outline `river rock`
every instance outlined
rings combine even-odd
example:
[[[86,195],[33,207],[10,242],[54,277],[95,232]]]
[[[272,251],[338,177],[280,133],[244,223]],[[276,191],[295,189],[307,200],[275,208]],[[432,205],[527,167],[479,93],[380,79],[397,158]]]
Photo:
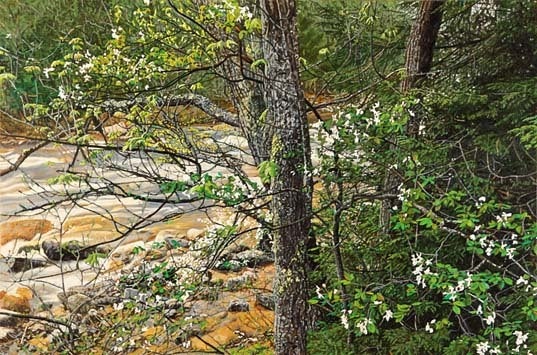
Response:
[[[230,278],[224,282],[224,287],[228,289],[229,290],[235,290],[243,287],[249,283],[250,283],[256,279],[256,274],[250,271],[245,271],[242,275],[235,277]]]
[[[69,297],[76,294],[81,294],[87,296],[91,301],[91,306],[102,306],[116,303],[122,300],[117,290],[115,281],[110,280],[106,280],[95,283],[91,283],[87,285],[71,287],[70,289],[65,292],[61,292],[57,294],[58,299],[65,305],[67,305]]]
[[[246,300],[242,299],[235,299],[230,302],[227,308],[227,311],[232,312],[245,312],[249,311],[249,304]]]
[[[195,228],[190,228],[186,233],[186,239],[193,241],[199,238],[204,235],[205,231],[206,230]]]
[[[0,224],[0,246],[5,244],[12,240],[16,239],[31,240],[38,234],[43,234],[49,232],[53,226],[50,221],[42,219],[22,219],[24,220],[7,221]]]
[[[80,313],[84,314],[88,312],[91,307],[92,303],[92,299],[86,295],[80,293],[76,293],[71,295],[67,297],[65,307],[73,312]]]
[[[30,313],[31,309],[30,301],[32,297],[31,291],[25,288],[18,288],[16,294],[9,294],[5,291],[0,291],[0,308],[16,312],[23,313]]]
[[[166,238],[165,242],[166,242],[167,247],[170,249],[184,248],[188,248],[189,247],[191,243],[189,240],[180,238]]]
[[[256,300],[256,304],[265,308],[273,311],[275,308],[275,299],[273,294],[271,293],[258,293],[257,292],[255,302]]]
[[[48,265],[48,261],[41,259],[37,254],[32,256],[17,256],[5,258],[0,258],[0,264],[5,264],[10,272],[17,273],[26,271],[35,268],[44,267]]]
[[[124,289],[123,296],[124,299],[136,299],[138,296],[140,292],[136,289],[134,288],[128,287]]]
[[[269,255],[259,250],[255,250],[251,249],[252,250],[247,250],[234,255],[232,259],[240,262],[245,265],[249,267],[258,267],[270,264],[274,262],[274,259]]]
[[[16,332],[14,329],[5,327],[0,327],[0,342],[6,342],[16,338],[15,334]],[[9,349],[8,351],[14,351],[13,354],[19,354],[18,347],[15,342],[14,344],[15,346]],[[9,352],[10,355],[13,352]]]
[[[46,256],[50,259],[56,261],[82,260],[88,257],[92,253],[96,252],[103,253],[108,253],[108,250],[98,247],[87,247],[83,245],[79,242],[74,240],[69,241],[65,243],[61,244],[57,240],[50,239],[43,242],[41,246]]]
[[[222,253],[220,258],[223,260],[229,260],[233,259],[236,254],[246,251],[251,249],[248,246],[241,244],[234,243],[224,249]]]

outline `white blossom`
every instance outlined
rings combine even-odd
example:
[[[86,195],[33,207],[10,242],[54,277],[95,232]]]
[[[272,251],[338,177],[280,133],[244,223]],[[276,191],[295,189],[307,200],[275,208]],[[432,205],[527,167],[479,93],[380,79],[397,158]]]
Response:
[[[390,309],[386,310],[383,316],[383,319],[387,321],[388,321],[393,318],[393,313]]]
[[[524,345],[528,338],[528,333],[525,333],[525,335],[522,331],[518,331],[518,330],[513,332],[513,336],[514,334],[517,338],[515,342],[517,346],[514,350],[518,352],[520,348],[520,346]],[[526,347],[525,345],[524,347]]]
[[[49,73],[54,71],[55,69],[54,67],[51,67],[43,69],[43,73],[48,80],[49,77]]]
[[[479,305],[476,311],[477,316],[478,315],[482,315],[483,314],[482,305]]]
[[[490,346],[488,342],[486,341],[479,343],[476,346],[476,351],[478,355],[485,355],[490,348]]]
[[[352,312],[352,310],[347,310],[343,309],[342,312],[342,314],[340,318],[342,324],[345,329],[349,329],[349,325],[348,314],[349,316]]]
[[[426,323],[425,331],[429,333],[433,333],[434,331],[433,327],[432,326],[436,323],[436,319],[435,319],[431,320],[432,321]]]
[[[502,224],[503,225],[505,224],[512,215],[512,213],[504,212],[502,212],[500,216],[495,216],[497,222]]]
[[[412,257],[411,262],[412,260],[412,266],[416,266],[422,264],[423,260],[421,253],[415,253],[417,254],[413,254]]]
[[[365,318],[364,320],[357,322],[356,326],[363,335],[367,335],[368,333],[367,326],[370,324],[372,324],[372,322],[369,318]]]
[[[516,285],[521,285],[519,284],[528,285],[528,280],[527,280],[523,277],[522,276],[516,281]]]
[[[495,321],[496,315],[497,314],[493,311],[486,319],[485,317],[485,323],[490,326],[491,325],[493,325]]]
[[[62,87],[64,86],[60,86],[58,89],[58,97],[63,100],[67,100],[69,96],[66,93],[64,88]]]

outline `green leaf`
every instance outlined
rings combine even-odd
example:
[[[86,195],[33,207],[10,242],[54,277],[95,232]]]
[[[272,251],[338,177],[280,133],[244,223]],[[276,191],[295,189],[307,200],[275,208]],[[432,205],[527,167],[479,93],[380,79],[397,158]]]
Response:
[[[270,183],[271,180],[275,178],[278,172],[278,168],[277,164],[271,161],[265,161],[261,162],[258,168],[260,178],[263,183]]]
[[[461,311],[460,307],[459,307],[455,305],[453,305],[452,309],[455,314],[460,315]]]
[[[93,266],[97,266],[99,263],[99,259],[106,258],[107,256],[107,254],[97,252],[93,252],[86,257],[85,262],[90,265]]]

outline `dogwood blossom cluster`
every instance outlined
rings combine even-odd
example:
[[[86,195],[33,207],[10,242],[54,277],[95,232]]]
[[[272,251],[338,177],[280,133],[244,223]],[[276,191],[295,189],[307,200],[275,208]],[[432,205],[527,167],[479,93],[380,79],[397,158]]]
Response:
[[[348,330],[349,328],[349,316],[352,312],[352,310],[348,310],[344,309],[342,311],[341,317],[340,315],[341,322],[344,328]]]
[[[452,301],[456,300],[458,294],[462,293],[465,289],[469,288],[472,282],[472,274],[468,273],[465,279],[457,281],[457,286],[449,285],[447,291],[443,293],[446,298]]]
[[[423,288],[427,287],[424,275],[438,275],[432,272],[430,268],[432,264],[432,259],[424,259],[421,253],[416,253],[412,255],[411,261],[414,268],[411,274],[415,275],[417,284]]]
[[[363,335],[367,335],[368,333],[368,325],[373,324],[372,320],[371,319],[366,317],[362,320],[361,320],[356,323],[356,327],[357,327],[359,332]]]

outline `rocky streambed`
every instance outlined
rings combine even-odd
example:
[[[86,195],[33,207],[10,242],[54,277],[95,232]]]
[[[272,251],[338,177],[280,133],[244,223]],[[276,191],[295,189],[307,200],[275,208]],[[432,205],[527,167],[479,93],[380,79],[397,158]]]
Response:
[[[114,312],[118,324],[128,320],[134,310],[156,312],[167,319],[137,320],[140,329],[132,330],[129,338],[119,331],[110,331],[106,346],[119,353],[167,352],[170,348],[203,351],[243,342],[256,341],[271,331],[273,318],[271,288],[274,273],[271,256],[255,249],[256,241],[254,233],[246,233],[232,243],[228,243],[217,260],[211,260],[204,247],[214,242],[207,231],[212,229],[215,223],[226,224],[232,216],[228,211],[215,209],[199,211],[194,205],[173,206],[182,210],[176,218],[144,226],[125,233],[121,226],[128,225],[129,214],[152,208],[150,204],[127,198],[120,199],[104,197],[94,202],[104,210],[115,212],[114,218],[93,214],[85,205],[59,206],[37,213],[30,208],[47,198],[43,187],[69,160],[74,151],[51,146],[41,150],[25,161],[19,170],[0,177],[0,329],[0,351],[7,352],[20,348],[47,351],[53,339],[71,332],[89,337],[102,331],[107,315]],[[8,166],[29,143],[23,143],[0,147],[0,170]],[[46,318],[58,323],[10,316],[9,312]],[[246,230],[256,226],[254,220],[244,220],[241,227]],[[26,205],[26,212],[13,216],[13,212],[21,210],[21,205]],[[165,327],[180,324],[175,334]],[[162,286],[155,290],[148,278]],[[177,338],[173,342],[169,338],[171,333]],[[235,141],[244,144],[238,136]],[[122,313],[125,319],[117,320]],[[57,332],[50,332],[51,325]]]

